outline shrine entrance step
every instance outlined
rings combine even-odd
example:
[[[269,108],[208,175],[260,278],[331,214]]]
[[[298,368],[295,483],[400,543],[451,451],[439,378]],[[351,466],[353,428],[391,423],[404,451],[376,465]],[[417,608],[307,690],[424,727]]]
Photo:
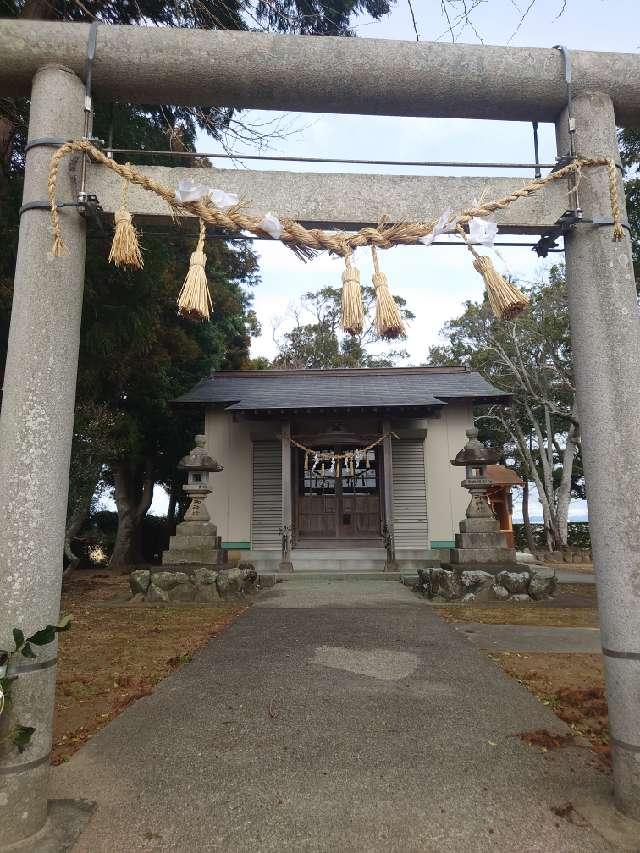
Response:
[[[366,548],[324,549],[294,548],[291,553],[291,560],[295,573],[302,572],[332,573],[384,572],[386,561],[386,551],[382,548]]]
[[[359,571],[352,572],[346,571],[326,571],[294,571],[293,573],[274,575],[276,583],[298,584],[299,583],[313,583],[317,581],[328,582],[334,581],[339,582],[362,581],[390,581],[401,582],[401,572]]]

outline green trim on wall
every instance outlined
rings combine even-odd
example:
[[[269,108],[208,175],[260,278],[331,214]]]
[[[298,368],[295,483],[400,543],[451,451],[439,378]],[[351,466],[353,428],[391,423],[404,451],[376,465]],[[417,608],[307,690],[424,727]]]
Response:
[[[452,540],[431,540],[431,549],[437,550],[438,549],[446,549],[455,547],[455,542]]]
[[[244,541],[240,541],[236,542],[222,542],[221,547],[226,550],[251,550],[251,546],[250,542]]]

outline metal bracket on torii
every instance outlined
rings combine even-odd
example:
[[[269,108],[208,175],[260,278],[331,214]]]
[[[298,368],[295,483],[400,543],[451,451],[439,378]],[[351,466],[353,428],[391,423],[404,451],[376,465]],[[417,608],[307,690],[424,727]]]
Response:
[[[567,210],[558,220],[552,229],[547,229],[541,236],[538,242],[531,248],[540,257],[546,258],[551,252],[562,252],[565,250],[557,245],[557,240],[580,225],[591,225],[599,227],[611,226],[615,223],[611,217],[595,216],[591,218],[585,218],[580,210]],[[627,220],[621,222],[622,227],[629,231],[630,226]]]

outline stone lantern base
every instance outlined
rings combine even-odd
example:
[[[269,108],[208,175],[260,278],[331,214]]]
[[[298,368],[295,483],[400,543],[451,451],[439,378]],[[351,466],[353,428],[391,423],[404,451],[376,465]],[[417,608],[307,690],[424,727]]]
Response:
[[[456,547],[451,550],[449,562],[446,567],[455,568],[459,567],[479,569],[494,574],[511,569],[517,570],[515,549],[509,547],[506,534],[500,531],[498,520],[493,517],[467,518],[459,523],[460,533],[456,534],[455,541]]]
[[[217,534],[217,527],[209,521],[186,520],[177,526],[175,535],[170,538],[169,549],[162,554],[162,564],[182,564],[187,563],[203,565],[222,565],[224,555]]]

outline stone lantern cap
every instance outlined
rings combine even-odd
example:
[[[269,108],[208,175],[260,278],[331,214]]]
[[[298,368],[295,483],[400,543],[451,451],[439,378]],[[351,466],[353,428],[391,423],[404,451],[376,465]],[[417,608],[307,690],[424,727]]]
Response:
[[[484,466],[497,463],[501,455],[501,450],[497,448],[491,448],[487,447],[478,440],[478,431],[476,427],[466,430],[466,434],[469,440],[463,449],[459,451],[450,463],[455,466]]]
[[[196,444],[195,448],[182,458],[178,464],[178,468],[189,471],[221,472],[223,468],[217,461],[208,454],[205,448],[206,442],[206,436],[202,435],[196,435],[195,440]]]

